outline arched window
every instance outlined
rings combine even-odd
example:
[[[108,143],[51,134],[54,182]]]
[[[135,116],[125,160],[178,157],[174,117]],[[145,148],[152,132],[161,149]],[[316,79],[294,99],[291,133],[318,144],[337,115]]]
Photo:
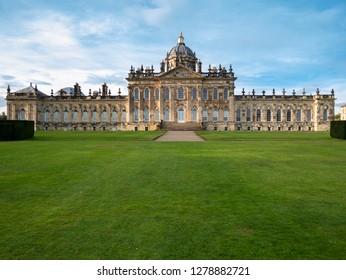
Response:
[[[215,109],[213,111],[213,120],[214,122],[218,122],[218,111],[219,110]]]
[[[208,98],[208,93],[206,88],[203,88],[202,93],[202,98],[203,100],[207,100]]]
[[[139,98],[139,92],[138,88],[135,88],[134,91],[134,99],[136,102]]]
[[[25,120],[26,118],[25,110],[23,109],[21,109],[18,115],[18,119],[21,120]]]
[[[92,122],[97,122],[97,113],[95,109],[92,113]]]
[[[308,109],[306,113],[306,118],[308,122],[311,122],[312,117],[311,110],[312,109]]]
[[[296,113],[296,118],[297,122],[301,122],[301,109],[298,109]]]
[[[257,109],[256,116],[256,121],[261,121],[261,110],[259,109]]]
[[[144,100],[149,100],[149,88],[145,88],[144,95]]]
[[[54,122],[58,122],[59,120],[59,112],[57,109],[54,113]]]
[[[112,111],[111,118],[111,119],[114,124],[117,120],[116,115],[117,113],[115,109]]]
[[[85,111],[87,110],[83,111],[82,116],[82,122],[87,122],[87,111]]]
[[[271,120],[271,111],[272,110],[268,109],[267,110],[266,118],[267,122],[270,122]]]
[[[149,112],[148,108],[145,108],[144,111],[144,122],[149,122]]]
[[[291,110],[289,109],[287,110],[286,121],[290,122],[291,120]]]
[[[194,88],[192,90],[192,100],[197,100],[197,90],[198,89]]]
[[[134,110],[134,122],[138,122],[138,110],[136,107]]]
[[[251,110],[249,109],[247,109],[246,114],[246,120],[247,122],[251,121]]]
[[[180,100],[183,100],[184,98],[184,90],[181,86],[178,90],[178,98],[176,99]]]
[[[160,121],[160,114],[158,109],[155,109],[155,120],[156,122]]]
[[[206,109],[204,108],[202,112],[202,118],[203,122],[207,122],[208,120],[208,113]]]
[[[50,114],[48,110],[46,110],[45,113],[45,122],[49,122],[49,114]]]
[[[159,90],[157,87],[155,90],[155,100],[159,100]]]
[[[213,100],[218,100],[218,90],[219,89],[215,88],[213,90]]]
[[[105,110],[103,110],[101,116],[102,122],[107,122],[107,111]]]
[[[126,122],[126,110],[124,110],[122,111],[121,120],[122,122]]]
[[[63,118],[65,123],[68,123],[69,119],[68,121],[68,112],[66,109],[63,114]]]
[[[178,111],[178,123],[183,123],[184,121],[184,110],[183,108],[179,108]]]
[[[164,89],[164,98],[165,100],[169,100],[170,98],[169,93],[169,89],[170,88],[166,87]]]
[[[236,111],[236,121],[241,121],[241,110],[238,108]]]
[[[225,109],[223,113],[224,119],[224,121],[228,121],[228,117],[229,113],[227,109]]]
[[[194,107],[192,110],[192,121],[197,121],[197,109]]]
[[[165,121],[169,121],[170,119],[170,112],[169,108],[165,108],[164,115],[164,117]]]
[[[76,123],[78,122],[78,112],[76,109],[73,113],[73,122]]]
[[[281,110],[279,109],[278,108],[276,118],[278,122],[281,122],[282,120],[281,114]]]

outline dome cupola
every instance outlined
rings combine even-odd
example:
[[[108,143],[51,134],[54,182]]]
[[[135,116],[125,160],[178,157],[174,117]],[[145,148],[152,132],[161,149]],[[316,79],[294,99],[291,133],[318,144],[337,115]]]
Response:
[[[180,65],[182,65],[196,71],[196,64],[198,59],[197,59],[195,54],[190,48],[185,45],[184,38],[181,32],[178,38],[178,42],[177,45],[172,48],[167,55],[166,60],[167,70],[170,70]]]

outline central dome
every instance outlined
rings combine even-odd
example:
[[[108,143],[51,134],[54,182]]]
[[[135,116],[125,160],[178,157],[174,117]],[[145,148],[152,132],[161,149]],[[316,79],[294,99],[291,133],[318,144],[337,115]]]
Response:
[[[190,48],[186,46],[184,42],[184,38],[181,32],[180,35],[178,39],[178,44],[172,48],[168,54],[168,56],[173,56],[186,55],[191,56],[194,58],[196,58],[195,54]]]
[[[191,69],[196,72],[196,64],[198,59],[197,59],[195,54],[190,48],[185,45],[184,41],[185,40],[181,32],[179,37],[177,45],[172,48],[167,54],[165,61],[167,65],[167,70],[170,70],[177,67],[177,66],[182,65]]]

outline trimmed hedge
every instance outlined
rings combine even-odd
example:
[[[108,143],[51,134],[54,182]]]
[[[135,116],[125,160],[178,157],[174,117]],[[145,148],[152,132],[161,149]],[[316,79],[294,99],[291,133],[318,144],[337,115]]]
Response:
[[[22,140],[32,138],[34,135],[34,121],[14,120],[0,120],[0,141],[5,141]]]
[[[346,139],[346,121],[331,121],[330,132],[330,136],[334,138],[342,139]]]

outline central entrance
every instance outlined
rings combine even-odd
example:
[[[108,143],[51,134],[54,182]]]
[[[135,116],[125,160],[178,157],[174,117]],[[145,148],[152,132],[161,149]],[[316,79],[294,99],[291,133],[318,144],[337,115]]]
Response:
[[[184,123],[184,110],[183,108],[179,108],[178,111],[178,123]]]

